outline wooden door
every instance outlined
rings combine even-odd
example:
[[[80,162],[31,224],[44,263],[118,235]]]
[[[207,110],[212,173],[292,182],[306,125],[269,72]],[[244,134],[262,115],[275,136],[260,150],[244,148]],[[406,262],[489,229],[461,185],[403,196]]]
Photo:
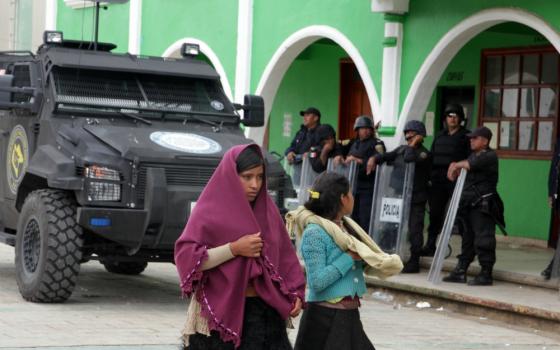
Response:
[[[354,122],[357,117],[361,115],[367,115],[372,116],[372,111],[365,87],[353,61],[349,59],[342,59],[340,63],[340,89],[338,138],[342,140],[352,138],[355,136],[353,128]]]

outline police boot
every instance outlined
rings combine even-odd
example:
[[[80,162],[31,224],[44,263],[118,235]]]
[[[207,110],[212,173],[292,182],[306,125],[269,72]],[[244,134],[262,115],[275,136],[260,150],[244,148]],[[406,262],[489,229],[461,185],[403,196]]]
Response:
[[[554,258],[553,258],[545,269],[541,272],[541,276],[543,276],[545,280],[550,280],[552,271],[553,264],[554,262]]]
[[[419,263],[420,256],[416,255],[412,255],[408,261],[405,264],[403,268],[402,273],[419,273],[420,271],[420,261]]]
[[[435,237],[428,236],[428,238],[426,244],[422,248],[420,252],[420,256],[425,256],[430,257],[434,256],[436,250],[436,246],[437,236]]]
[[[453,271],[447,276],[443,278],[444,283],[445,282],[460,283],[466,283],[467,281],[467,277],[466,277],[469,264],[459,261],[457,265]]]
[[[481,267],[481,270],[479,274],[472,280],[468,282],[468,285],[475,286],[488,286],[493,284],[492,269],[492,267]]]

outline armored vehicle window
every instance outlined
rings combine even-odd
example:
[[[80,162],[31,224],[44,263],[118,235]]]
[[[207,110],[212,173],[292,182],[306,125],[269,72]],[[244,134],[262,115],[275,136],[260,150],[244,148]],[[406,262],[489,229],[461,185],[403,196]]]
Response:
[[[15,65],[13,69],[13,73],[12,73],[14,77],[13,84],[14,87],[30,87],[31,85],[30,70],[28,65]],[[30,101],[31,95],[27,94],[13,93],[13,102],[19,102],[24,103]]]
[[[100,107],[115,108],[145,109],[159,111],[182,112],[202,112],[220,115],[225,114],[233,114],[233,107],[226,97],[218,80],[200,79],[194,78],[131,73],[56,67],[52,71],[57,103],[76,105],[92,108]]]

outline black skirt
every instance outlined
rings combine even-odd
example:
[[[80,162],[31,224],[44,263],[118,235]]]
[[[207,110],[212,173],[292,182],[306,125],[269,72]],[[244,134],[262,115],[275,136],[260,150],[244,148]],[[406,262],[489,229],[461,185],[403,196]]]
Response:
[[[302,316],[296,341],[295,350],[375,350],[373,345],[366,335],[361,322],[358,309],[335,309],[322,306],[313,303],[309,303]]]
[[[275,310],[258,297],[247,297],[245,303],[243,324],[241,344],[238,350],[293,350],[287,335],[286,323]],[[187,350],[235,350],[233,342],[223,342],[216,331],[212,331],[209,337],[198,333],[190,336]]]

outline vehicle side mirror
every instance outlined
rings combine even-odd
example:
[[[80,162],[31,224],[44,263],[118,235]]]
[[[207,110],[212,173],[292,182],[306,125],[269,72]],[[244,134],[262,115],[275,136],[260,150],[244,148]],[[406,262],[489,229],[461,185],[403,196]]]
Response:
[[[13,75],[0,75],[0,108],[4,109],[9,108],[12,101],[11,100],[12,93],[10,91],[11,87],[12,89],[13,79]]]
[[[264,101],[261,96],[253,95],[245,95],[244,98],[244,106],[243,104],[244,116],[242,122],[245,126],[252,127],[257,127],[264,126]]]

